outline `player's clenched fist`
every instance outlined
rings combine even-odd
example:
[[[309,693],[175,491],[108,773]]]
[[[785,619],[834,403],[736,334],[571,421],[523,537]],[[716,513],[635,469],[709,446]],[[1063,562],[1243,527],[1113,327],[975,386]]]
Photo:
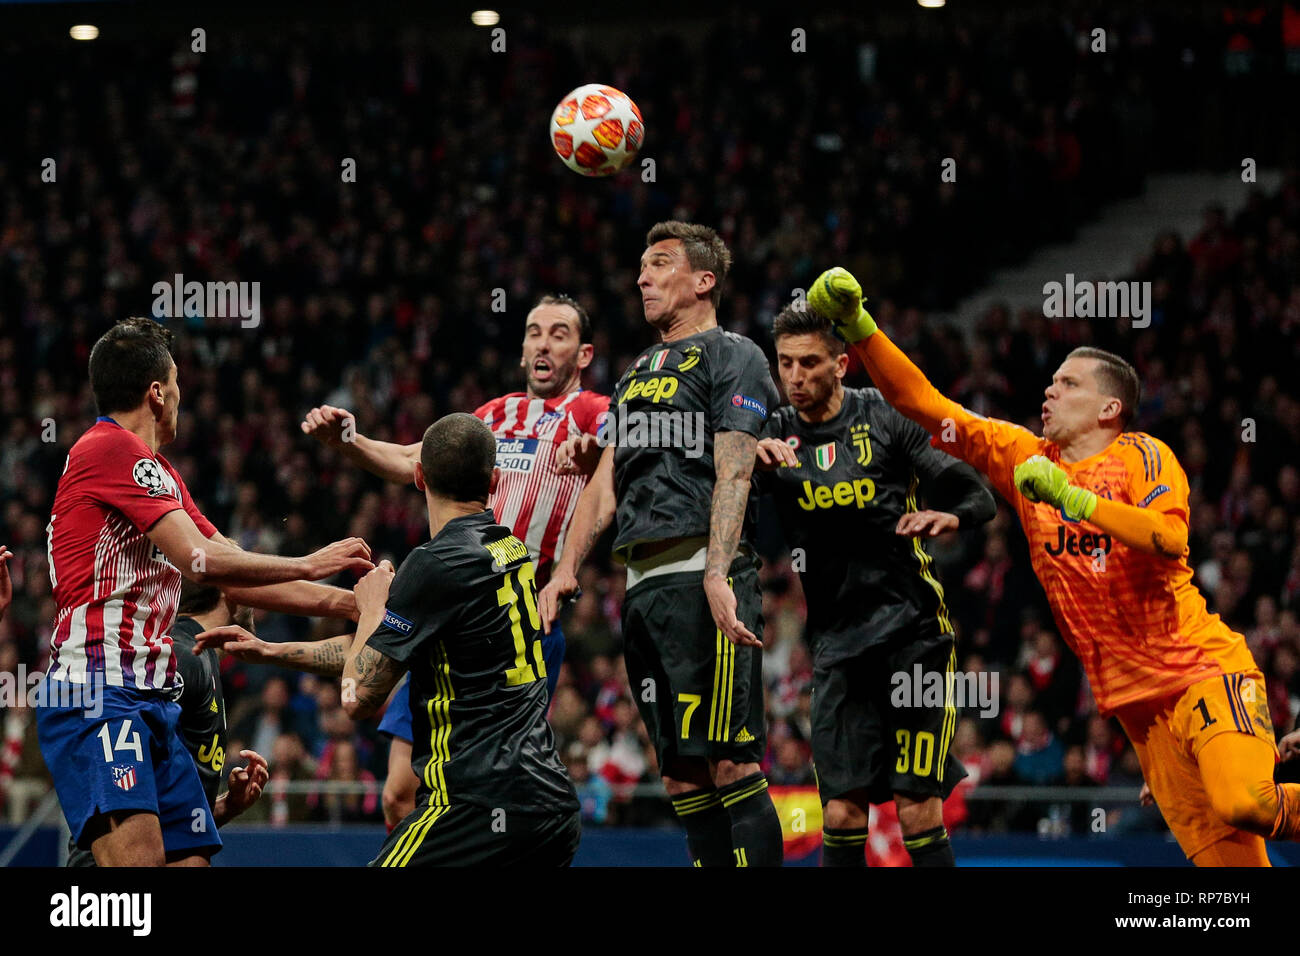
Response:
[[[597,436],[593,434],[572,435],[555,448],[555,462],[557,472],[565,475],[592,474],[604,450],[599,443]]]
[[[329,577],[343,570],[351,570],[359,573],[369,571],[374,568],[369,547],[362,538],[352,537],[328,545],[303,559],[307,567],[306,578],[312,580],[317,580]]]
[[[369,612],[380,610],[386,605],[391,585],[395,575],[394,566],[386,559],[381,561],[353,587],[359,613],[364,616]]]
[[[863,305],[862,290],[858,280],[847,270],[841,267],[833,267],[818,276],[808,294],[808,305],[817,313],[831,320],[840,336],[847,342],[851,344],[865,339],[877,331],[876,323]]]
[[[1061,509],[1062,513],[1072,521],[1090,519],[1097,506],[1097,494],[1071,484],[1065,471],[1046,457],[1035,454],[1015,467],[1013,476],[1016,487],[1029,501],[1045,503]]]
[[[345,409],[326,405],[310,409],[301,425],[302,432],[316,438],[326,445],[337,447],[355,437],[356,431],[355,418],[351,412]]]

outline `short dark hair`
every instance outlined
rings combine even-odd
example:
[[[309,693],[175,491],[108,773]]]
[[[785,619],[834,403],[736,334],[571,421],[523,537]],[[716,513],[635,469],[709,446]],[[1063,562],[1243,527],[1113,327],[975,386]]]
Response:
[[[1096,373],[1100,389],[1104,395],[1117,398],[1122,402],[1119,420],[1120,430],[1127,430],[1135,419],[1141,395],[1139,377],[1133,366],[1118,355],[1095,347],[1077,347],[1066,358],[1090,358],[1098,361]]]
[[[547,295],[542,296],[534,305],[533,309],[543,306],[552,305],[566,306],[574,310],[578,318],[578,326],[580,343],[586,344],[592,342],[592,324],[587,312],[576,300],[565,294]]]
[[[172,333],[153,319],[133,317],[118,322],[99,338],[92,349],[89,361],[89,372],[92,391],[99,414],[103,415],[132,410],[140,405],[153,381],[165,382],[174,363],[171,355]]]
[[[832,356],[836,357],[844,353],[846,349],[845,341],[835,334],[830,320],[813,310],[805,303],[785,307],[775,318],[773,326],[773,336],[776,341],[787,335],[820,335],[826,343]]]
[[[730,269],[732,258],[727,246],[713,229],[703,225],[673,220],[657,223],[649,230],[646,240],[647,247],[668,239],[677,239],[682,242],[687,260],[693,271],[709,271],[715,275],[715,284],[711,292],[712,305],[716,308],[720,302],[722,285]]]
[[[222,591],[216,585],[198,584],[187,579],[182,579],[182,584],[178,607],[178,614],[190,616],[207,613],[217,608],[223,599]]]
[[[496,438],[484,422],[469,413],[451,413],[431,424],[424,434],[421,453],[421,463],[426,484],[435,495],[462,502],[486,501],[489,496],[491,479],[496,459]]]

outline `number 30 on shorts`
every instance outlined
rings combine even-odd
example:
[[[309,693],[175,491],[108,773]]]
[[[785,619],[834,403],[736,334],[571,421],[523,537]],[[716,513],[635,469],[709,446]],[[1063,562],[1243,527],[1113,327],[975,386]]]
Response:
[[[933,733],[927,731],[917,732],[914,741],[911,732],[905,729],[898,729],[895,736],[899,747],[899,754],[895,768],[896,772],[902,774],[911,773],[916,776],[924,777],[930,775],[932,769],[935,750],[935,741]]]

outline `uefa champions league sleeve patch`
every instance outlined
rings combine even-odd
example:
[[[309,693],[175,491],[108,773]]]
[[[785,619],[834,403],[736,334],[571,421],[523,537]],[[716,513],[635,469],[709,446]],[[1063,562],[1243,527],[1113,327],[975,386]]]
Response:
[[[161,467],[153,458],[140,458],[132,468],[132,477],[136,484],[146,491],[150,497],[159,497],[175,493],[172,483]]]

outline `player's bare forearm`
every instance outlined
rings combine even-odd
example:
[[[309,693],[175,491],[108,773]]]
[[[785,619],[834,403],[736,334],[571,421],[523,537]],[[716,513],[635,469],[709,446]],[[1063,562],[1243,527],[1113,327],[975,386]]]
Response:
[[[557,570],[563,570],[574,575],[612,521],[615,513],[615,493],[613,475],[614,447],[609,447],[604,450],[595,472],[579,497],[566,535],[564,548],[556,564]]]
[[[295,614],[307,617],[320,617],[343,618],[355,621],[358,613],[354,594],[351,590],[307,581],[294,581],[280,584],[257,587],[237,587],[225,588],[224,594],[239,605],[275,612]]]
[[[1188,525],[1178,515],[1154,511],[1100,497],[1090,521],[1117,540],[1137,550],[1172,559],[1180,558],[1185,552],[1188,544]]]
[[[388,481],[400,484],[411,483],[414,479],[414,463],[419,460],[421,444],[402,445],[375,440],[357,433],[352,441],[343,443],[339,446],[349,461]]]
[[[406,669],[402,665],[365,643],[379,626],[382,618],[382,608],[363,614],[343,665],[341,687],[342,704],[349,717],[354,720],[363,719],[373,715],[381,708]]]
[[[148,535],[153,542],[184,575],[197,583],[216,585],[223,588],[250,587],[281,583],[311,577],[307,559],[272,556],[243,551],[218,534],[205,539],[186,511],[178,509],[167,514],[149,530]]]
[[[716,476],[711,508],[709,541],[707,552],[705,575],[726,578],[739,546],[749,498],[758,438],[738,430],[715,433],[713,453]]]
[[[355,634],[346,634],[315,642],[287,642],[270,645],[268,663],[327,677],[342,677],[345,662],[354,642]]]

